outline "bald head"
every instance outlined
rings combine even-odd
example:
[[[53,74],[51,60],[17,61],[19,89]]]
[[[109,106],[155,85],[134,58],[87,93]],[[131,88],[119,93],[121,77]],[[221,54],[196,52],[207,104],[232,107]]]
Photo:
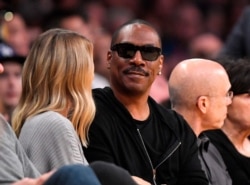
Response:
[[[210,60],[202,59],[189,59],[180,62],[173,70],[170,76],[169,83],[169,88],[170,98],[173,108],[180,107],[192,108],[195,106],[197,98],[203,95],[212,96],[221,90],[224,90],[222,86],[223,84],[229,91],[230,83],[227,74],[224,68],[218,63]]]

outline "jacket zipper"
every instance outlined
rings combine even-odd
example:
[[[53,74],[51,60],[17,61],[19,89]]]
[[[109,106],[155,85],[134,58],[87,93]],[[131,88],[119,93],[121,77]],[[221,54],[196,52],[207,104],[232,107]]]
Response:
[[[181,142],[178,143],[178,144],[167,157],[163,160],[154,168],[150,157],[147,150],[145,145],[141,134],[139,129],[137,129],[138,134],[142,143],[144,149],[148,159],[151,167],[152,169],[153,177],[153,181],[154,185],[157,185],[156,180],[156,169],[163,163],[177,150],[181,144]],[[168,184],[163,184],[166,185]]]

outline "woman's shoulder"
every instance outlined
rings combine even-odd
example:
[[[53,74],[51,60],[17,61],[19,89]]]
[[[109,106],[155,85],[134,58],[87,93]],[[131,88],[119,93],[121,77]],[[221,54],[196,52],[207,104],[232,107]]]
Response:
[[[42,113],[41,113],[31,117],[26,120],[24,124],[21,132],[33,132],[33,133],[37,132],[42,133],[42,132],[51,133],[59,132],[60,133],[64,133],[70,131],[74,131],[73,125],[72,125],[71,121],[62,115],[56,112],[52,111],[47,111]]]
[[[57,125],[58,124],[62,125],[66,124],[71,123],[68,119],[59,113],[52,111],[46,111],[33,116],[29,118],[25,121],[25,125],[27,122],[28,124],[41,125],[41,124],[46,125],[50,125],[52,123]]]

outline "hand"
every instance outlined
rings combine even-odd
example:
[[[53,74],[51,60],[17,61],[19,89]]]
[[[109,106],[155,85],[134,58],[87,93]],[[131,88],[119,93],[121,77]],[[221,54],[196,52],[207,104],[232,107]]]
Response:
[[[46,173],[35,179],[29,178],[25,178],[14,183],[11,185],[43,185],[46,181],[54,172],[55,171],[51,171],[51,172]]]
[[[141,178],[136,176],[132,176],[132,179],[139,185],[152,185],[150,183],[146,181]]]

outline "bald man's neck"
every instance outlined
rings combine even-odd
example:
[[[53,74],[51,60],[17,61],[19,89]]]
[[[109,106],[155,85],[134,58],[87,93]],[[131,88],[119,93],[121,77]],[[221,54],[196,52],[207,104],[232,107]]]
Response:
[[[192,129],[196,136],[198,137],[203,130],[202,127],[201,120],[199,119],[199,115],[196,114],[198,113],[194,110],[193,110],[186,108],[185,108],[176,107],[172,109],[174,110],[181,115],[182,115]]]

